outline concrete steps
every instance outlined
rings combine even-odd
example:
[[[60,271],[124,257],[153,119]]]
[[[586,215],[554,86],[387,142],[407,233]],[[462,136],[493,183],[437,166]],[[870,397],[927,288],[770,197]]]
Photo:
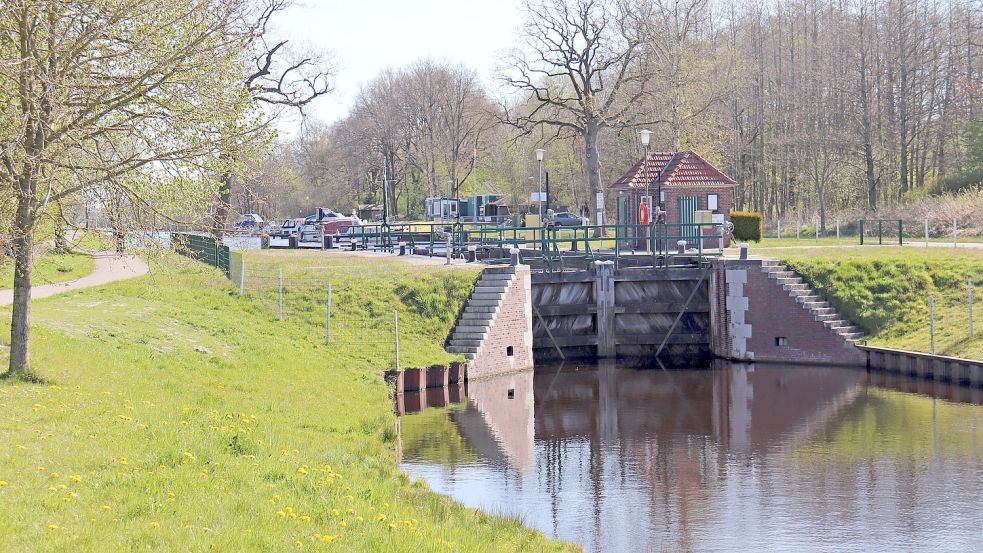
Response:
[[[846,341],[852,343],[862,342],[864,336],[863,331],[842,317],[832,306],[815,292],[804,280],[782,263],[765,259],[762,263],[762,269],[771,279],[775,279],[779,285],[819,322]]]
[[[480,345],[484,340],[507,291],[515,277],[514,269],[507,267],[486,268],[462,312],[446,344],[446,351],[462,355],[469,359],[474,359]]]

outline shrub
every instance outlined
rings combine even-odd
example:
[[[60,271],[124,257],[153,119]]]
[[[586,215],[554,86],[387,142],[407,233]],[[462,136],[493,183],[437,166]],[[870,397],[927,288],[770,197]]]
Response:
[[[763,217],[760,213],[754,212],[736,212],[732,211],[730,214],[731,220],[734,226],[733,233],[734,240],[760,242],[762,237],[762,227]]]

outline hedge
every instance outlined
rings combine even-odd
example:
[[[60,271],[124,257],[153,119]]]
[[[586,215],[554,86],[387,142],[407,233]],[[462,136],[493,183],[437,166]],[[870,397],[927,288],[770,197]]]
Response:
[[[732,211],[730,214],[731,220],[734,226],[733,233],[734,239],[740,241],[751,241],[760,242],[762,237],[762,229],[763,217],[760,213],[754,212],[736,212]]]

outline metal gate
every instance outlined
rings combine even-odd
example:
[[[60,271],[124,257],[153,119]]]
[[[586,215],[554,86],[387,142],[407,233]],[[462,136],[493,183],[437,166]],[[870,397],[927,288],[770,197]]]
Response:
[[[680,222],[683,226],[680,229],[682,238],[691,246],[695,243],[699,235],[698,227],[694,226],[695,213],[699,207],[699,199],[695,196],[679,196]]]

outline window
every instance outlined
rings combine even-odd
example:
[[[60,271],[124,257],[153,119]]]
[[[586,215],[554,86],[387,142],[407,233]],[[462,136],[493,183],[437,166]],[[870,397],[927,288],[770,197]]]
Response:
[[[506,355],[510,357],[511,357],[514,355],[514,351],[513,346],[507,346],[506,351]]]
[[[719,209],[718,202],[718,194],[707,194],[707,209],[711,211],[715,211]]]
[[[787,346],[787,337],[775,337],[775,346],[778,347],[782,347]]]

